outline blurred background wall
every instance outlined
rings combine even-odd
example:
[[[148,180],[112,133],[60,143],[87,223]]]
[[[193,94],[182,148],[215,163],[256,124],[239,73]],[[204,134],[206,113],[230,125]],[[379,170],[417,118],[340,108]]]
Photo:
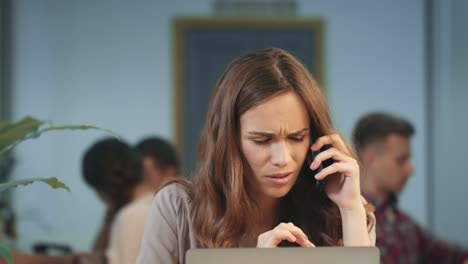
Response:
[[[468,244],[468,229],[466,225],[468,221],[467,186],[468,158],[467,154],[468,146],[468,123],[467,119],[468,107],[467,101],[468,97],[468,31],[466,27],[468,23],[468,1],[457,0],[449,1],[433,1],[431,10],[433,27],[430,38],[432,47],[432,58],[428,78],[431,90],[428,110],[432,113],[430,121],[431,137],[427,144],[431,150],[428,167],[431,171],[431,175],[427,202],[430,209],[430,217],[432,230],[437,234],[447,238],[463,242],[466,248]]]
[[[401,197],[400,205],[420,223],[442,237],[468,245],[468,230],[465,226],[468,216],[464,186],[468,186],[466,154],[468,125],[465,120],[467,92],[468,38],[466,30],[468,5],[466,1],[384,0],[298,0],[296,18],[321,18],[325,26],[325,82],[335,124],[348,140],[354,124],[363,113],[375,110],[389,111],[408,118],[415,125],[417,133],[412,142],[415,172]],[[175,17],[212,17],[215,13],[215,2],[209,0],[135,1],[113,0],[17,0],[11,2],[11,62],[8,66],[11,71],[11,116],[16,120],[26,115],[52,120],[58,124],[92,124],[111,129],[132,143],[149,134],[157,134],[174,140],[173,71],[173,24]],[[14,178],[57,176],[67,184],[73,192],[53,191],[40,184],[17,189],[14,194],[20,248],[27,251],[34,241],[50,241],[70,244],[76,250],[88,250],[103,213],[103,206],[81,179],[80,166],[82,153],[91,143],[106,134],[94,131],[49,133],[37,140],[26,142],[17,148]]]

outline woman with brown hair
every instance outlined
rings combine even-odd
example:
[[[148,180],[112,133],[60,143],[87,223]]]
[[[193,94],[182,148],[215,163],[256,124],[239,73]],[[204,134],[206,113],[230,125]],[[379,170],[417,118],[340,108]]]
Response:
[[[137,263],[185,263],[185,251],[191,248],[300,246],[304,247],[325,246],[369,246],[375,243],[374,217],[361,198],[359,179],[359,167],[350,150],[333,128],[326,101],[319,86],[304,66],[286,51],[274,48],[259,51],[239,57],[229,64],[217,82],[199,145],[198,167],[192,183],[177,180],[165,185],[155,197],[147,223]]]

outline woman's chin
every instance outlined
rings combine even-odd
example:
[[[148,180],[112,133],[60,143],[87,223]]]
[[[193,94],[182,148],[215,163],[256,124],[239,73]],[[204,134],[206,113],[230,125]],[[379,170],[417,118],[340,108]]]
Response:
[[[292,186],[285,186],[281,187],[278,187],[270,188],[267,190],[266,191],[267,196],[271,197],[272,198],[281,198],[285,196],[291,190]]]

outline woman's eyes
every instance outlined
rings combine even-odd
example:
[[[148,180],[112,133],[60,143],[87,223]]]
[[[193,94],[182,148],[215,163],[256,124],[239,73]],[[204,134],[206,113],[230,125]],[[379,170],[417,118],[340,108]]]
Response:
[[[268,138],[266,139],[253,139],[253,142],[256,144],[261,145],[266,144],[272,139]]]
[[[253,141],[255,144],[262,145],[269,143],[272,139],[270,138],[267,138],[263,139],[253,139]],[[292,137],[289,137],[289,139],[295,142],[301,142],[303,141],[305,137],[303,136],[296,136]]]
[[[290,139],[296,142],[302,142],[304,140],[304,136],[296,136],[294,137],[290,137]]]

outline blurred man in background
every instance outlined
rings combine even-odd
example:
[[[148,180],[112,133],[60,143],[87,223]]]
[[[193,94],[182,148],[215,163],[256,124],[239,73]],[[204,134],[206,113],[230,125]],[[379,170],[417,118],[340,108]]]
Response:
[[[132,189],[132,193],[131,201],[120,210],[113,221],[109,244],[106,254],[110,264],[120,264],[135,263],[139,252],[140,244],[143,235],[144,225],[151,206],[152,200],[158,189],[164,181],[175,178],[177,175],[179,163],[175,150],[170,143],[160,138],[154,137],[143,139],[135,148],[141,157],[142,173],[142,178],[136,186]]]
[[[144,183],[149,186],[151,186],[157,191],[163,182],[177,177],[179,170],[179,160],[175,148],[167,141],[158,137],[148,137],[136,144],[136,149],[142,155]]]
[[[381,251],[381,263],[459,263],[468,262],[468,251],[458,248],[443,241],[437,240],[430,234],[424,230],[412,219],[397,207],[397,196],[403,189],[413,171],[413,166],[411,162],[411,151],[410,140],[415,131],[413,125],[406,120],[386,113],[371,113],[361,118],[356,124],[353,134],[353,141],[359,159],[361,163],[361,190],[363,194],[375,207],[377,240],[376,244]]]

